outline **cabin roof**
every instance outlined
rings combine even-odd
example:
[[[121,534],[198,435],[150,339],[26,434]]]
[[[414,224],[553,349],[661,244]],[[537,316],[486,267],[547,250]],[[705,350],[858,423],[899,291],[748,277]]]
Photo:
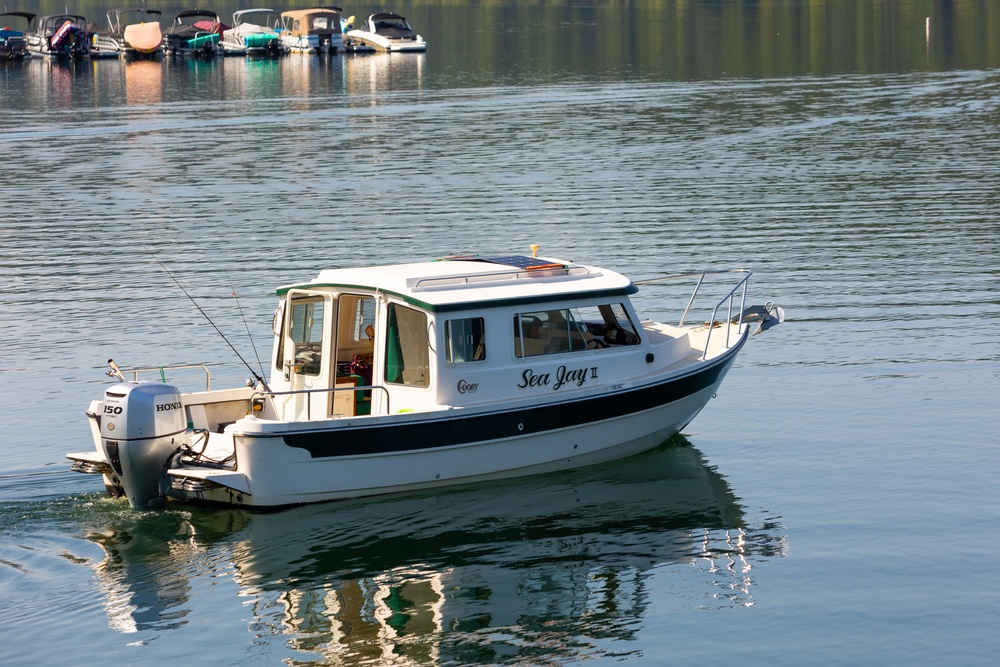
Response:
[[[334,7],[316,7],[315,8],[288,10],[281,13],[282,17],[300,18],[315,15],[337,15],[338,17],[342,14],[342,10]]]
[[[291,290],[306,290],[332,288],[347,290],[379,291],[399,297],[408,302],[432,312],[442,312],[519,304],[526,304],[609,296],[623,296],[636,292],[637,288],[627,277],[612,271],[562,260],[515,255],[465,255],[432,261],[342,269],[325,269],[311,282],[283,286],[276,291],[279,296]]]

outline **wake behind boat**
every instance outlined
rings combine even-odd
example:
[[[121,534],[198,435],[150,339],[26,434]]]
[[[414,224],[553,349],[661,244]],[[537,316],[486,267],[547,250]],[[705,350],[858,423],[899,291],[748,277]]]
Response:
[[[101,474],[109,494],[127,496],[132,507],[143,508],[167,498],[242,506],[271,507],[428,488],[566,469],[613,460],[652,449],[687,425],[714,395],[750,333],[751,314],[761,331],[783,320],[783,312],[772,305],[746,308],[748,270],[717,271],[634,282],[613,270],[542,257],[520,255],[449,257],[439,261],[321,271],[315,280],[279,287],[269,381],[258,375],[247,387],[212,390],[206,368],[206,390],[186,393],[167,383],[139,381],[140,373],[173,369],[157,367],[111,370],[118,379],[88,411],[96,449],[67,455],[77,471]],[[643,285],[672,285],[682,280],[696,282],[674,326],[640,319],[629,298]],[[694,306],[706,300],[704,321],[685,324]]]

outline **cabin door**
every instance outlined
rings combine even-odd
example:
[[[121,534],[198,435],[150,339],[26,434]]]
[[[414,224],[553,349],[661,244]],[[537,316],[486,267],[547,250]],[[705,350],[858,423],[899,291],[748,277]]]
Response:
[[[375,296],[370,294],[341,294],[338,301],[338,314],[336,356],[338,386],[372,386],[373,375],[375,340],[377,329]],[[372,389],[347,392],[341,389],[336,392],[334,410],[335,414],[360,415],[371,415]]]
[[[335,367],[332,352],[334,348],[333,336],[336,302],[330,294],[293,290],[288,293],[288,307],[283,335],[283,372],[291,391],[300,392],[286,397],[285,418],[290,420],[323,419],[331,414],[332,396],[328,389],[333,386]]]

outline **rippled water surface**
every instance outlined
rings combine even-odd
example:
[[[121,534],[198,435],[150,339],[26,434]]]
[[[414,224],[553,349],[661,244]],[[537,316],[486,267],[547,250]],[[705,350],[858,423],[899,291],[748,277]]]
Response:
[[[689,664],[723,660],[752,664],[989,664],[998,652],[996,578],[991,572],[997,527],[1000,233],[1000,72],[994,66],[845,68],[769,75],[672,77],[645,70],[594,73],[585,54],[566,54],[564,76],[530,77],[435,53],[429,32],[426,56],[264,60],[0,64],[0,142],[8,158],[0,181],[3,239],[0,258],[0,373],[8,398],[0,419],[0,635],[9,664],[131,664],[181,660],[191,664]],[[247,370],[157,263],[161,261],[252,364],[257,362],[240,309],[262,358],[268,354],[275,286],[312,277],[322,268],[482,251],[525,252],[535,242],[548,254],[617,268],[633,278],[712,267],[751,267],[754,301],[772,299],[785,308],[789,321],[748,344],[720,392],[680,439],[650,454],[597,468],[450,491],[301,508],[272,514],[180,508],[138,513],[103,495],[95,477],[70,473],[64,453],[90,447],[84,409],[103,392],[108,357],[124,365],[208,363],[216,386],[242,382]],[[673,313],[655,289],[642,289],[637,306],[654,318]]]

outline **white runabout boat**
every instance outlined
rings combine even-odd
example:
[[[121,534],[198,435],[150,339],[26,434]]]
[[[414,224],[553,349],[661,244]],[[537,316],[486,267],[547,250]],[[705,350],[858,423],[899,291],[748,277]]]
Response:
[[[393,13],[376,13],[369,16],[361,28],[349,30],[346,35],[356,44],[383,52],[421,52],[426,51],[427,45],[423,37],[414,31],[408,22],[403,16]]]
[[[187,393],[165,382],[139,381],[143,371],[164,373],[164,367],[122,369],[110,361],[116,382],[88,409],[95,449],[67,455],[77,471],[101,474],[108,493],[126,497],[133,508],[159,505],[166,499],[255,507],[273,507],[430,488],[560,470],[609,461],[654,448],[686,426],[712,398],[757,321],[758,332],[783,320],[783,312],[771,304],[746,307],[749,270],[716,271],[634,282],[613,270],[538,256],[533,255],[463,256],[428,262],[321,271],[313,281],[279,287],[269,380],[255,372],[245,387],[199,391]],[[686,280],[677,325],[641,320],[629,298],[643,286],[675,285]],[[705,309],[696,322],[686,324],[695,307]]]

